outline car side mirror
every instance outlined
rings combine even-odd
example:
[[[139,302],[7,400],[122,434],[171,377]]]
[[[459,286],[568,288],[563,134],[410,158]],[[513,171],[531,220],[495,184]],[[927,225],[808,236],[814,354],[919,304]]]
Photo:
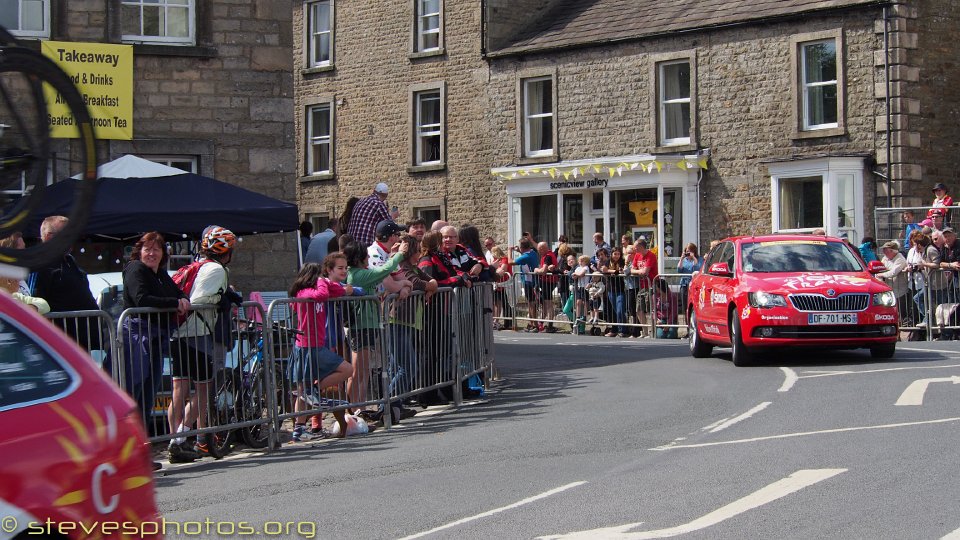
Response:
[[[881,273],[886,271],[886,268],[881,261],[870,261],[868,264],[868,272],[871,274],[876,274]]]
[[[732,277],[733,274],[729,267],[727,263],[723,262],[718,262],[710,265],[708,273],[714,275],[725,277]]]

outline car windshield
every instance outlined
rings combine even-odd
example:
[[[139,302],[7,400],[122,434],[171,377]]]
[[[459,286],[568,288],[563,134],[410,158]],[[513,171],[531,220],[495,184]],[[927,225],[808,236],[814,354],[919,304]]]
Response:
[[[750,273],[802,272],[854,272],[863,271],[863,266],[851,250],[841,242],[810,241],[802,240],[783,240],[762,242],[744,243],[741,248],[743,271]]]

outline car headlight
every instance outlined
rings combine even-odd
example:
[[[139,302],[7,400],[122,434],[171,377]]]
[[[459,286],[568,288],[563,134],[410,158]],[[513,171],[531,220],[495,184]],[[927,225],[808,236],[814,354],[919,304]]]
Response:
[[[781,295],[761,291],[748,293],[749,302],[752,307],[761,308],[783,307],[787,306],[785,297]]]
[[[882,292],[873,294],[873,304],[877,306],[892,307],[896,306],[896,297],[893,291],[886,291]]]

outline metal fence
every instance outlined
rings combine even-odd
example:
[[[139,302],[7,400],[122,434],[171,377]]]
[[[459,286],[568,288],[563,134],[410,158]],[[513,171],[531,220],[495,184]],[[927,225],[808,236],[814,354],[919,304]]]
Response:
[[[934,209],[928,206],[922,207],[906,207],[874,208],[874,229],[878,246],[888,241],[895,240],[900,244],[902,253],[906,253],[909,248],[908,242],[909,236],[907,232],[908,228],[912,231],[920,223],[925,220],[930,212],[933,227],[940,230],[948,226],[957,228],[960,217],[960,208],[942,208]],[[861,239],[857,238],[848,239],[855,245],[859,245]],[[938,210],[931,213],[931,210]]]
[[[441,289],[431,296],[419,292],[402,299],[393,294],[382,301],[375,296],[335,298],[322,302],[286,298],[273,301],[266,311],[259,302],[246,302],[226,315],[219,315],[215,306],[192,306],[186,322],[172,309],[132,308],[124,310],[115,322],[106,311],[51,313],[47,317],[81,344],[137,402],[153,443],[199,435],[221,453],[240,442],[252,447],[277,447],[283,423],[329,412],[338,417],[343,411],[377,407],[382,411],[392,411],[402,400],[416,398],[428,404],[431,393],[444,392],[435,401],[446,399],[460,405],[468,381],[492,370],[492,323],[493,285],[477,283],[473,288]],[[393,414],[382,414],[384,427],[391,427]],[[324,349],[319,362],[314,362],[314,349]],[[184,426],[171,432],[168,423]],[[231,325],[218,324],[225,320],[235,322]]]
[[[586,334],[625,337],[647,336],[673,340],[686,335],[686,324],[684,307],[690,274],[661,274],[647,287],[638,277],[622,274],[589,273],[583,276],[516,272],[509,281],[497,285],[494,295],[495,317],[501,328],[552,333],[558,331]]]

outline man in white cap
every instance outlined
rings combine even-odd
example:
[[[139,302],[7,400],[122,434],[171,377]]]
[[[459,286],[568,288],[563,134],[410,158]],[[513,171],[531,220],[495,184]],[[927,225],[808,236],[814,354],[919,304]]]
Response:
[[[375,239],[376,227],[378,223],[384,220],[392,220],[386,202],[388,191],[388,185],[381,182],[376,185],[372,194],[359,200],[353,208],[347,232],[360,244],[364,246],[371,246]]]

